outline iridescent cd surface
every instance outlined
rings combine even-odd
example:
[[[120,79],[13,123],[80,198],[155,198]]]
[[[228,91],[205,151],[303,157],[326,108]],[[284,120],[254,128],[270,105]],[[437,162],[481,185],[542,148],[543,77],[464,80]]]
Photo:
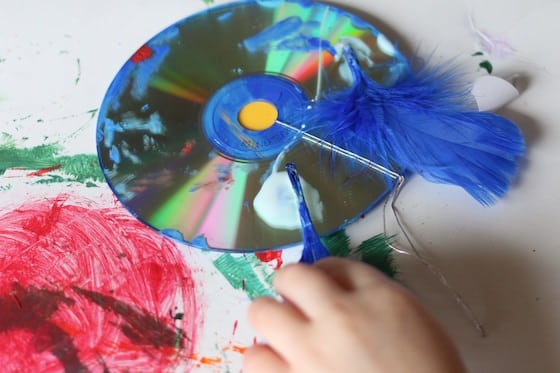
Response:
[[[107,181],[120,201],[140,220],[169,237],[200,248],[239,251],[250,251],[288,247],[302,242],[298,222],[290,228],[273,225],[256,212],[255,200],[265,181],[273,174],[278,175],[287,161],[295,163],[302,178],[316,191],[321,209],[321,218],[313,221],[319,234],[326,234],[345,226],[373,207],[387,191],[390,183],[385,175],[357,164],[352,158],[333,153],[302,136],[302,112],[326,90],[340,89],[348,85],[348,71],[339,53],[341,45],[350,43],[355,50],[365,71],[377,80],[389,84],[406,68],[406,60],[375,28],[345,11],[316,2],[300,1],[246,1],[213,8],[182,20],[166,29],[142,46],[123,66],[110,86],[102,104],[97,129],[98,156]],[[240,124],[238,117],[242,107],[257,101],[269,103],[276,107],[278,121],[263,130],[248,129]],[[274,217],[275,196],[269,196],[264,205]]]

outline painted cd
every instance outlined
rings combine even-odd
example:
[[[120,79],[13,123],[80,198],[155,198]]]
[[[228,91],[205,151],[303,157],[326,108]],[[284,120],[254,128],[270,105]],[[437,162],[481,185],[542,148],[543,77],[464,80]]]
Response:
[[[138,49],[120,70],[108,90],[101,107],[97,131],[98,156],[107,181],[120,201],[140,220],[171,238],[199,247],[221,250],[248,251],[288,247],[301,242],[296,203],[290,194],[289,181],[283,170],[286,161],[295,163],[303,180],[306,197],[317,231],[326,234],[347,225],[374,206],[388,189],[388,181],[385,175],[356,163],[355,159],[335,152],[311,134],[306,133],[302,115],[312,101],[320,98],[322,92],[348,86],[349,73],[340,54],[342,44],[352,45],[365,69],[374,79],[389,84],[406,68],[406,60],[375,28],[345,11],[319,3],[303,1],[247,1],[212,8],[180,21],[164,30]]]

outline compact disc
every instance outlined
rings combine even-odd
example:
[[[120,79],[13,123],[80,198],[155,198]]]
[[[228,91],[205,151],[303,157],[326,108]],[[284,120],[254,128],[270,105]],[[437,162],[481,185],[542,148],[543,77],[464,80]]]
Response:
[[[340,52],[342,45],[351,44],[365,71],[382,84],[391,84],[407,67],[406,59],[374,27],[353,15],[332,6],[310,1],[245,1],[212,8],[184,19],[164,30],[138,49],[123,66],[108,89],[101,108],[97,128],[97,144],[100,163],[107,181],[117,197],[134,216],[165,235],[196,247],[220,250],[249,251],[289,247],[301,242],[299,220],[285,200],[289,182],[282,170],[286,162],[293,162],[298,168],[316,229],[322,235],[347,225],[372,208],[388,190],[390,182],[384,174],[359,164],[351,156],[334,150],[312,134],[306,133],[302,115],[312,101],[320,98],[322,92],[349,86],[351,77]]]

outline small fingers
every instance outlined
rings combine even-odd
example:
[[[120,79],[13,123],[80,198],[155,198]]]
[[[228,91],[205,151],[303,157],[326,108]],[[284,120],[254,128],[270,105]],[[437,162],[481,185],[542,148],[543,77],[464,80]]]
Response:
[[[298,332],[302,331],[307,322],[306,318],[300,311],[290,304],[280,302],[272,298],[262,297],[253,301],[249,308],[248,316],[249,322],[256,331],[259,334],[281,355],[285,358],[294,345],[294,338],[297,338]]]
[[[385,284],[390,282],[387,276],[377,270],[366,264],[358,261],[333,257],[329,257],[321,260],[315,263],[314,266],[324,272],[342,288],[346,290],[355,290],[367,287]]]
[[[243,373],[261,373],[265,372],[272,373],[283,373],[288,371],[288,365],[277,353],[268,346],[264,345],[254,345],[245,352],[243,363]]]
[[[323,309],[331,304],[332,299],[336,298],[344,289],[339,286],[338,283],[331,278],[324,272],[316,267],[304,264],[293,264],[282,269],[277,272],[273,281],[274,287],[278,293],[284,297],[304,314],[310,318],[317,315]]]

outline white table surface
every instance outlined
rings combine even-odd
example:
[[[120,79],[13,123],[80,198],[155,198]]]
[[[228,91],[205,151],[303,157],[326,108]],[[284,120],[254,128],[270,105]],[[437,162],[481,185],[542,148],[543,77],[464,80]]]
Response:
[[[481,48],[469,23],[469,15],[480,29],[509,43],[514,51],[506,56],[487,54],[497,76],[519,75],[521,96],[499,112],[518,123],[527,141],[527,156],[518,179],[506,197],[491,207],[482,207],[458,188],[427,183],[419,177],[412,177],[404,189],[398,205],[416,243],[422,247],[428,258],[444,272],[452,286],[473,309],[488,332],[487,338],[480,338],[445,288],[417,260],[397,256],[400,279],[414,290],[420,299],[445,327],[458,345],[471,372],[558,372],[560,367],[560,243],[556,236],[559,232],[560,128],[558,121],[560,78],[560,27],[557,19],[560,14],[560,2],[553,0],[388,0],[366,1],[350,0],[332,2],[352,10],[371,22],[408,54],[418,51],[421,56],[432,54],[435,61],[456,58],[466,69],[478,74],[480,58],[470,56]],[[169,0],[165,2],[124,0],[111,2],[4,0],[0,6],[0,132],[7,134],[22,146],[29,147],[48,141],[61,143],[66,154],[95,153],[95,121],[81,115],[99,106],[108,85],[124,61],[142,44],[166,26],[207,6],[199,0]],[[238,319],[240,332],[235,337],[240,344],[249,344],[253,336],[244,319],[246,299],[210,270],[211,266],[201,253],[187,254],[201,269],[195,273],[205,293],[205,313],[198,352],[200,356],[219,356],[215,346],[226,343],[234,321]],[[21,183],[18,187],[0,191],[0,204],[4,212],[24,202],[30,194],[52,196],[69,188],[61,186],[38,188]],[[207,365],[194,358],[193,371],[238,371],[241,355],[227,353],[221,362]],[[374,212],[350,229],[354,242],[375,233],[380,221],[379,212]],[[109,199],[110,192],[73,186],[73,193]],[[44,125],[37,126],[37,118],[46,119]]]

